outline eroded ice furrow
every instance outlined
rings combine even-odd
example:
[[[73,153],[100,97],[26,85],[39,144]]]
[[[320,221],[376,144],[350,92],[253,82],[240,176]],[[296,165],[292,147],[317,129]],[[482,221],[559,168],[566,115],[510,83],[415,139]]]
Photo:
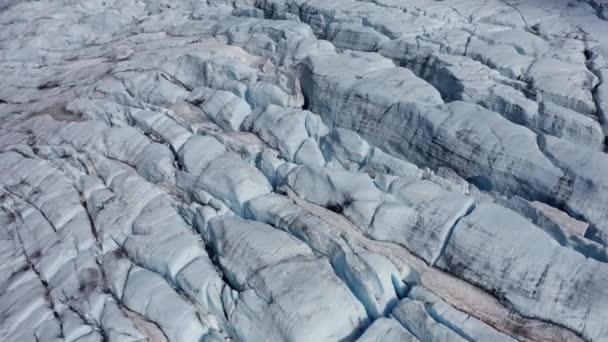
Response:
[[[28,254],[20,233],[13,228],[14,232],[13,241],[17,243],[21,248],[26,262],[25,271],[31,270],[35,274],[34,278],[41,284],[37,287],[42,287],[42,293],[36,293],[35,288],[30,290],[34,290],[33,296],[39,295],[45,303],[46,309],[50,309],[53,317],[58,327],[58,336],[62,338],[65,337],[64,323],[63,322],[58,311],[57,306],[54,299],[51,297],[48,282],[44,276],[40,272],[32,260],[33,253]],[[10,337],[19,336],[19,331],[12,331],[13,336],[9,335],[6,337]],[[7,212],[14,216],[16,220],[19,219],[19,215],[11,211]],[[3,206],[3,210],[12,210],[10,209],[4,205]],[[10,295],[11,293],[6,293],[5,291],[4,295]],[[19,324],[23,322],[16,321],[18,322],[12,322]],[[42,308],[38,308],[40,309],[45,310]]]
[[[368,83],[363,83],[350,76],[342,76],[344,89],[330,85],[340,76],[339,69],[330,70],[315,66],[330,63],[343,63],[354,58],[343,56],[328,56],[312,59],[308,63],[307,78],[302,79],[305,94],[311,98],[311,109],[327,116],[328,123],[356,130],[370,141],[397,155],[403,155],[419,164],[433,168],[447,164],[465,178],[484,177],[491,172],[496,182],[491,184],[489,188],[508,194],[520,194],[530,199],[553,203],[558,206],[567,206],[570,201],[587,202],[571,212],[597,225],[598,230],[604,230],[601,218],[593,219],[603,212],[592,208],[597,204],[603,207],[607,205],[600,194],[592,200],[595,195],[579,197],[568,184],[559,183],[563,172],[552,164],[535,146],[536,135],[520,126],[512,126],[507,130],[497,128],[508,123],[495,113],[461,102],[452,102],[443,107],[432,107],[414,102],[410,98],[412,93],[400,100],[385,96],[386,90],[380,92]],[[350,109],[359,107],[359,102],[366,98],[373,99],[376,103],[366,102],[367,109],[359,112],[361,116],[359,120],[354,120]],[[583,149],[586,156],[596,155],[602,163],[606,155]],[[518,161],[521,151],[515,151],[521,148],[527,152],[527,161]],[[473,121],[485,120],[484,127],[470,126]],[[575,146],[567,142],[553,139],[558,146]],[[506,177],[497,180],[497,173],[504,167]],[[479,138],[472,139],[463,132],[480,134]],[[332,89],[333,94],[328,96],[320,89]],[[382,142],[376,133],[380,128],[383,133]],[[392,130],[395,135],[389,138],[386,134]],[[486,154],[488,159],[478,157],[479,153]],[[487,144],[492,139],[496,145],[491,147]],[[526,169],[526,173],[518,176],[518,171]],[[331,98],[346,99],[335,103]],[[455,148],[456,144],[462,144],[463,148]],[[372,115],[377,119],[369,121]],[[422,133],[420,126],[426,127]],[[530,172],[540,172],[536,176]],[[524,189],[520,184],[527,184]],[[405,118],[407,125],[402,124]]]
[[[584,64],[580,59],[564,60],[554,58],[556,48],[552,48],[543,40],[523,30],[483,22],[468,23],[474,30],[458,24],[444,25],[437,17],[414,16],[388,12],[379,19],[374,6],[361,6],[352,0],[329,5],[319,3],[285,4],[270,1],[257,3],[268,17],[280,19],[295,15],[309,24],[320,38],[328,39],[339,48],[363,51],[376,51],[400,62],[437,87],[446,100],[463,100],[473,102],[500,113],[513,122],[524,125],[539,133],[554,135],[583,144],[588,144],[602,148],[604,136],[598,123],[591,118],[571,112],[568,108],[579,109],[588,114],[595,111],[590,95],[594,86],[581,77],[580,84],[567,93],[555,88],[542,89],[548,85],[546,66],[558,64],[564,67],[551,69],[551,77],[570,80],[586,72]],[[376,49],[371,49],[363,45],[371,36],[366,31],[370,26],[370,20],[378,22],[395,21],[388,39],[375,38],[369,43]],[[342,41],[338,32],[341,25],[345,31],[343,35],[357,37],[352,41]],[[532,87],[542,93],[529,100],[527,94]],[[578,97],[585,102],[584,107],[568,99]],[[545,105],[546,99],[568,107]],[[547,47],[535,45],[535,40],[541,41]],[[583,56],[584,46],[580,45],[579,57]],[[435,73],[444,73],[444,77],[436,78]],[[577,96],[579,88],[586,88]],[[498,74],[494,68],[509,78]],[[370,15],[361,20],[362,14]],[[560,125],[552,124],[559,119]],[[317,24],[320,20],[324,25]]]
[[[594,339],[603,337],[603,324],[588,320],[595,310],[602,313],[604,304],[600,302],[605,296],[600,294],[592,305],[579,312],[572,311],[572,308],[567,308],[575,297],[578,298],[585,293],[580,291],[578,282],[570,283],[558,290],[540,284],[550,284],[555,277],[568,277],[569,270],[580,276],[585,289],[592,292],[592,296],[603,290],[592,285],[603,282],[605,264],[591,259],[581,259],[580,255],[574,256],[570,250],[558,247],[542,249],[531,249],[527,252],[536,254],[519,260],[527,260],[528,264],[522,265],[517,258],[505,255],[503,263],[487,263],[481,254],[479,262],[469,260],[465,263],[459,263],[455,257],[460,252],[472,247],[480,251],[480,240],[488,242],[493,239],[503,240],[504,244],[497,244],[494,248],[507,248],[511,243],[522,246],[513,239],[504,239],[500,236],[508,231],[514,235],[518,232],[501,226],[502,224],[516,226],[523,230],[524,221],[506,219],[512,213],[502,208],[491,205],[479,205],[471,216],[459,222],[462,229],[456,229],[442,257],[438,263],[439,267],[451,270],[456,276],[472,272],[476,274],[468,279],[488,289],[494,289],[504,298],[518,307],[531,298],[553,297],[552,307],[529,307],[518,309],[525,315],[538,316],[543,310],[569,312],[570,317],[558,323],[580,331],[585,338]],[[507,271],[522,283],[514,287],[495,287],[496,283],[485,281],[484,272],[493,273],[495,265],[502,272]],[[526,282],[530,282],[537,289],[526,294]],[[532,273],[531,270],[535,269],[532,262],[539,262],[545,265]],[[473,242],[476,229],[481,234],[478,243]],[[502,223],[484,226],[483,222],[488,220]],[[576,263],[577,259],[581,260],[577,266],[566,266],[571,262]],[[467,242],[462,244],[458,242],[465,234]],[[526,239],[538,243],[539,239],[533,239],[530,234]],[[544,263],[541,258],[548,258],[552,261]],[[522,277],[516,275],[521,271],[527,275]],[[490,253],[501,253],[495,250]],[[485,250],[482,243],[481,250]],[[519,290],[513,291],[507,288]]]
[[[323,340],[340,340],[357,333],[359,326],[365,324],[366,318],[364,309],[332,272],[329,264],[326,260],[317,258],[307,246],[288,235],[261,223],[247,223],[241,219],[229,218],[219,218],[210,222],[208,239],[220,257],[220,262],[234,283],[241,288],[235,310],[229,317],[242,340],[257,340],[261,338],[295,340],[312,338]],[[294,325],[291,317],[281,314],[286,311],[298,317],[311,316],[309,321],[298,320],[301,324]],[[286,272],[290,275],[286,284],[276,283],[276,277]],[[268,316],[260,316],[256,318],[251,313],[261,311],[267,312]],[[331,317],[331,324],[322,324],[327,321]],[[301,303],[297,309],[292,306],[297,303]],[[308,297],[319,301],[306,301]],[[301,330],[313,330],[305,333]],[[299,298],[292,298],[297,293]],[[259,331],[252,335],[253,330]]]
[[[342,216],[297,198],[292,196],[296,204],[303,208],[296,211],[304,211],[317,218],[309,224],[303,225],[304,232],[314,228],[319,229],[319,234],[324,237],[318,240],[323,241],[336,234],[338,239],[347,236],[370,252],[385,256],[389,260],[395,265],[405,265],[402,272],[403,281],[407,284],[415,284],[419,281],[424,286],[439,294],[446,300],[459,309],[472,315],[505,332],[512,334],[522,340],[543,340],[549,338],[564,340],[579,340],[574,333],[556,326],[515,315],[509,310],[496,304],[496,300],[486,293],[474,288],[447,273],[431,267],[422,259],[412,254],[408,250],[394,244],[376,241],[364,236],[359,228]],[[292,229],[290,215],[283,219],[281,214],[282,206],[272,205],[270,215],[263,213],[264,205],[258,210],[256,215],[263,214],[263,219],[267,222],[280,222],[274,224],[285,229]],[[522,336],[518,331],[528,331],[528,336]],[[310,239],[314,237],[316,233],[308,233]],[[296,237],[303,234],[295,232]],[[252,206],[260,205],[256,201]],[[407,291],[408,287],[402,289]],[[416,272],[412,273],[411,268]]]
[[[608,93],[608,86],[606,82],[608,66],[606,59],[606,49],[602,45],[598,46],[589,46],[593,44],[587,43],[586,58],[587,56],[587,66],[590,71],[595,74],[599,81],[593,91],[593,97],[596,104],[597,111],[596,113],[599,118],[600,123],[602,123],[605,133],[607,132],[608,124],[608,104],[606,100],[606,96]],[[607,140],[606,139],[604,148],[606,153],[608,150]]]
[[[387,221],[380,225],[383,229],[384,227],[394,229],[389,236],[399,236],[404,233],[407,234],[408,229],[413,229],[415,233],[416,227],[408,228],[407,224],[400,227],[399,222],[408,222],[409,220],[398,215],[395,210],[392,215],[385,216],[395,221]],[[323,193],[312,193],[306,192],[305,189],[310,188],[309,183],[302,181],[300,186],[297,181],[293,183],[290,182],[288,176],[288,184],[301,196],[307,199],[322,205],[326,205],[326,203],[318,202],[322,199],[328,198],[327,195],[323,195]],[[411,238],[407,240],[396,240],[405,245],[408,249],[413,250],[415,254],[422,256],[424,259],[424,253],[416,249],[420,247],[415,244],[417,240]],[[452,241],[451,238],[449,241],[441,240],[437,241],[437,245],[435,247],[438,251],[438,252],[443,254],[438,255],[439,261],[442,258],[444,251],[449,245]],[[363,198],[364,199],[370,196],[365,192],[354,192],[351,194],[354,200],[353,204],[356,204],[358,199]],[[441,266],[450,272],[454,272],[459,275],[460,269],[452,264],[447,264],[447,266]],[[357,182],[353,179],[349,180],[345,180],[347,179],[346,175],[340,176],[347,182],[351,184],[358,184],[357,189],[363,190],[365,188],[361,186],[361,181]],[[600,330],[594,330],[596,331],[582,332],[588,336],[602,336],[603,332]],[[519,302],[514,298],[507,297],[503,299],[510,301],[515,305],[523,305],[529,307],[531,307],[523,302]],[[571,255],[568,253],[573,253],[568,248],[559,249],[559,256]],[[543,316],[542,310],[539,311],[535,309],[529,313],[529,315],[536,316]],[[569,318],[564,318],[564,320],[560,322],[565,325],[570,324],[576,315]],[[552,245],[554,242],[549,235],[545,235],[547,246]],[[538,291],[543,291],[544,286],[542,281],[535,284],[534,286],[538,287]],[[559,303],[561,295],[552,294],[550,292],[546,295],[555,296],[555,302]],[[352,218],[357,222],[365,221],[360,219],[362,217],[361,213],[357,213],[358,215]],[[503,291],[501,286],[488,288],[488,290],[493,291]],[[491,220],[492,219],[488,218],[481,222],[484,224],[489,224],[488,227],[492,226]],[[427,231],[432,231],[431,226],[426,226],[420,223],[420,219],[418,219],[419,226],[425,227]],[[453,229],[457,232],[457,228],[452,228],[452,226],[448,225],[448,230],[447,237],[451,236],[450,233]],[[598,264],[598,266],[602,271],[598,272],[602,274],[607,271],[604,270],[605,264]],[[587,286],[593,286],[590,284],[602,282],[599,280],[589,280]],[[514,218],[518,215],[505,209],[505,214],[514,215],[513,218]],[[501,211],[497,211],[493,213],[495,216],[500,217]],[[535,227],[535,234],[541,233],[543,231]],[[377,233],[372,232],[371,236],[378,239]],[[568,302],[557,304],[567,306],[569,306]],[[420,200],[420,195],[411,197]],[[445,210],[447,206],[444,203],[441,207]],[[314,187],[318,189],[321,185],[318,183]],[[596,303],[600,307],[604,307],[604,304]],[[579,267],[584,265],[587,262],[581,262]],[[456,227],[460,221],[459,219],[456,219]],[[424,211],[420,215],[425,219]],[[487,268],[488,261],[482,261],[484,262]],[[526,311],[523,307],[517,310]],[[408,207],[403,208],[402,206],[401,213]],[[572,293],[575,293],[576,289],[571,289]],[[564,308],[563,312],[567,312],[569,310]],[[347,207],[347,216],[352,217],[348,214],[349,212]],[[426,187],[426,189],[428,192],[431,188]],[[495,246],[499,249],[500,243]],[[340,193],[340,188],[337,188],[338,193]],[[509,220],[505,218],[504,221],[509,222]],[[589,319],[586,315],[583,319]],[[569,325],[574,329],[576,329],[573,325]],[[465,268],[470,267],[463,264]],[[320,197],[313,197],[318,194]],[[600,329],[599,327],[597,328],[589,328],[592,329]],[[466,215],[462,219],[466,220]],[[542,267],[538,270],[542,272]],[[551,291],[547,287],[546,291]],[[407,193],[409,191],[405,191],[402,193]],[[472,211],[473,215],[476,211]],[[428,260],[428,262],[432,262],[432,260]],[[534,240],[539,241],[538,238]],[[578,255],[579,258],[583,256]],[[533,292],[536,293],[537,289]],[[301,175],[298,172],[297,175]],[[304,175],[299,177],[305,177]],[[313,177],[307,176],[309,177],[314,179]],[[386,239],[385,237],[380,239]],[[601,308],[596,310],[602,310]],[[588,325],[591,322],[587,322]],[[494,260],[501,258],[499,257]],[[484,208],[486,205],[484,203]],[[328,187],[328,185],[324,185]]]
[[[608,20],[608,16],[607,9],[608,7],[606,3],[601,1],[602,0],[588,0],[590,1],[586,1],[594,8],[598,17],[599,18],[603,20]]]

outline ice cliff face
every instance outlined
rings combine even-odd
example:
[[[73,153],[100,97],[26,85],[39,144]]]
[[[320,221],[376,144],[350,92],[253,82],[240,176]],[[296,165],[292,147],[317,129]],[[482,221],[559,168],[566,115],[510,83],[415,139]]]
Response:
[[[608,121],[608,5],[605,1],[417,0],[289,0],[137,1],[133,0],[39,1],[0,0],[0,341],[82,341],[608,341],[608,156],[605,151]]]

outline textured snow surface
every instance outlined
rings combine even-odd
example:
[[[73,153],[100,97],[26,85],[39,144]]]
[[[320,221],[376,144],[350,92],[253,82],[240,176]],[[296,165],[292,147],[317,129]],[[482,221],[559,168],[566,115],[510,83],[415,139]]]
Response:
[[[81,341],[161,342],[172,341],[608,341],[608,42],[608,3],[603,0],[403,0],[149,0],[68,0],[40,1],[0,0],[0,342]]]

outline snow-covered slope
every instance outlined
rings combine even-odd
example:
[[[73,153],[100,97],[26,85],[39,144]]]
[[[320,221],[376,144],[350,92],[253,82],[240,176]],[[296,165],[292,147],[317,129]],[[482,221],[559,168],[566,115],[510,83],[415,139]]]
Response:
[[[0,0],[0,341],[592,341],[608,341],[608,153],[608,20],[606,1],[418,0],[183,0],[132,0],[38,1]]]

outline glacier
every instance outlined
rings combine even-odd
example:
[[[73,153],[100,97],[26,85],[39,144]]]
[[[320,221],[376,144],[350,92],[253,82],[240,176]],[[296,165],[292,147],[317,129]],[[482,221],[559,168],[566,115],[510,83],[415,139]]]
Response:
[[[8,342],[79,341],[155,342],[184,341],[608,341],[608,1],[412,0],[146,0],[0,0],[0,340]]]

